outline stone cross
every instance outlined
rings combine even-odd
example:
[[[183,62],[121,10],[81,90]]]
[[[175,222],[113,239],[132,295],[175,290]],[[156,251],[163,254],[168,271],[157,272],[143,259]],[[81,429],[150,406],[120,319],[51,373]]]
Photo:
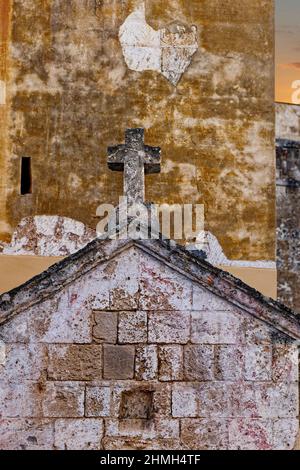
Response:
[[[125,133],[125,143],[117,146],[108,147],[108,167],[114,171],[124,171],[124,196],[127,196],[127,200],[128,204],[143,203],[145,196],[145,185],[144,178],[145,174],[160,173],[161,151],[160,147],[152,147],[144,144],[144,129],[138,128],[136,129],[127,129]]]

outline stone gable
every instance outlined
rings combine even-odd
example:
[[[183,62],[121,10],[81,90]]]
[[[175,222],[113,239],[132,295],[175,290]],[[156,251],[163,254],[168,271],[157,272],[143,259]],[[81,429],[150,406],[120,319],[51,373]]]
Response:
[[[298,353],[295,341],[300,329],[299,320],[281,305],[262,298],[230,276],[177,248],[171,249],[161,242],[96,241],[20,288],[5,294],[0,298],[1,316],[0,336],[2,343],[0,374],[0,449],[293,449],[298,430]],[[216,295],[217,289],[224,290],[223,297]]]

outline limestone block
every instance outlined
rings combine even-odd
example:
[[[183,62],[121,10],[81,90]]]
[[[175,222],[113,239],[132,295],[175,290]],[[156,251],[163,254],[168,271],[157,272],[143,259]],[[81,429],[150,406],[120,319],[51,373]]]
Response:
[[[154,439],[156,436],[154,420],[141,419],[133,418],[131,419],[124,419],[120,420],[114,419],[107,419],[105,422],[106,436],[113,437],[130,437],[132,438],[137,437],[141,439]]]
[[[118,335],[119,343],[132,343],[147,342],[147,313],[142,311],[134,311],[132,312],[119,312],[119,318]]]
[[[147,345],[145,346],[138,346],[136,349],[136,359],[135,363],[136,379],[139,380],[154,380],[157,376],[158,363],[157,354],[157,349],[156,345]]]
[[[139,279],[139,253],[133,248],[121,254],[117,258],[110,261],[106,269],[106,275],[109,280],[109,287],[110,309],[113,310],[129,310],[138,309]]]
[[[263,381],[272,380],[272,349],[269,345],[265,344],[266,345],[256,345],[248,346],[245,351],[245,379],[248,380]]]
[[[71,380],[85,380],[102,379],[102,346],[94,345],[49,345],[49,355],[48,378],[54,380],[62,380],[66,381]]]
[[[70,285],[67,290],[68,294],[69,306],[73,308],[76,306],[83,306],[81,307],[95,310],[102,310],[106,309],[109,310],[109,290],[110,284],[109,280],[105,274],[107,268],[108,270],[109,261],[108,263],[99,265],[94,269],[82,276]]]
[[[228,447],[228,425],[227,421],[222,421],[215,419],[192,419],[188,418],[181,420],[181,440],[183,444],[185,444],[188,449],[193,450],[226,450]]]
[[[186,449],[183,445],[182,447],[180,440],[176,439],[153,439],[155,440],[147,439],[135,438],[131,437],[129,438],[125,438],[107,437],[102,440],[104,450],[159,450],[157,451],[165,450],[177,450]]]
[[[238,380],[243,379],[245,358],[244,357],[244,350],[241,346],[229,345],[215,345],[215,379],[224,381],[222,380],[229,381]]]
[[[146,255],[141,255],[140,278],[140,295],[139,304],[141,310],[160,310],[164,311],[171,310],[191,310],[192,286],[191,282],[183,276]]]
[[[47,363],[46,349],[45,345],[33,343],[24,344],[20,343],[14,344],[6,344],[5,351],[5,366],[0,368],[0,380],[4,380],[12,382],[18,382],[22,380],[28,380],[37,381],[43,377],[46,373]]]
[[[189,342],[190,330],[190,316],[189,312],[163,311],[157,311],[148,313],[148,338],[150,342],[157,343],[179,343],[183,344]]]
[[[298,358],[298,349],[297,345],[292,344],[282,345],[274,343],[272,349],[272,377],[274,381],[279,382],[293,382],[297,381],[299,377]]]
[[[273,429],[273,445],[272,450],[293,450],[295,445],[299,428],[299,420],[294,418],[290,418],[286,419],[280,419],[274,420]]]
[[[255,398],[259,415],[263,418],[292,418],[298,415],[299,409],[298,383],[294,382],[295,383],[281,383],[269,384],[259,383],[255,384]]]
[[[216,393],[219,397],[219,399],[224,401],[224,415],[229,416],[253,418],[260,418],[261,416],[259,412],[259,406],[256,400],[255,389],[255,382],[249,382],[241,380],[231,381],[229,378],[229,381],[223,382],[219,382],[218,388]],[[211,411],[217,415],[221,413],[216,405],[215,407],[212,407]],[[208,389],[205,393],[209,395],[212,392]]]
[[[193,284],[192,301],[192,306],[193,310],[198,311],[211,311],[209,312],[218,311],[229,311],[233,309],[232,305],[227,301],[203,288],[202,288],[195,284]]]
[[[163,346],[159,346],[158,352],[159,368],[159,380],[164,381],[179,381],[183,379],[183,351],[182,346],[178,345],[165,345]]]
[[[134,375],[134,364],[135,350],[134,346],[122,345],[104,345],[104,370],[103,374],[105,379],[132,379]]]
[[[256,399],[256,392],[255,388],[256,384],[255,382],[248,382],[238,381],[236,382],[227,382],[227,386],[228,398],[226,402],[230,407],[231,412],[231,416],[239,417],[260,418],[259,405]]]
[[[272,341],[272,332],[270,328],[266,325],[259,321],[254,318],[247,318],[244,320],[245,326],[245,340],[247,344],[251,345],[255,345],[270,344]]]
[[[180,428],[180,426],[179,419],[167,419],[160,417],[155,418],[155,423],[156,435],[158,439],[172,439],[179,438]]]
[[[201,381],[213,380],[214,376],[214,346],[210,345],[189,345],[184,347],[184,372],[185,380],[189,380],[194,381],[194,380]]]
[[[171,417],[172,413],[172,389],[171,384],[163,383],[155,386],[153,397],[153,404],[154,414],[159,417],[165,416],[166,417]]]
[[[28,330],[31,340],[35,342],[56,343],[90,343],[92,340],[91,330],[92,332],[92,314],[91,310],[77,303],[73,304],[71,299],[67,290],[60,293],[56,296],[32,307],[28,313]]]
[[[258,382],[248,381],[244,382],[240,381],[238,382],[229,382],[219,383],[220,388],[225,386],[226,394],[222,399],[222,395],[216,396],[210,390],[206,393],[212,394],[216,399],[223,400],[224,410],[227,403],[229,413],[228,416],[244,417],[251,418],[275,419],[284,418],[292,419],[298,414],[298,386],[296,382],[292,383],[286,383]],[[201,398],[201,389],[199,393]]]
[[[176,418],[177,417],[197,417],[198,413],[198,400],[197,393],[194,387],[190,386],[187,384],[178,385],[180,384],[174,384],[172,392],[172,416]]]
[[[273,437],[272,426],[272,420],[241,418],[237,419],[233,419],[229,424],[229,450],[271,450],[272,448]]]
[[[102,311],[100,312],[94,312],[94,320],[95,324],[93,326],[93,340],[97,342],[116,343],[117,339],[118,317],[118,312],[113,312]]]
[[[110,408],[111,392],[110,387],[87,386],[86,389],[85,412],[85,416],[90,417],[106,417],[110,416]]]
[[[18,315],[14,317],[10,320],[2,325],[1,326],[0,335],[0,339],[5,343],[24,343],[29,342],[28,323],[29,314],[30,310],[27,310]]]
[[[204,383],[200,383],[197,387],[198,409],[198,416],[206,418],[226,418],[234,415],[235,409],[235,403],[231,399],[231,392],[230,383],[224,382],[208,382]]]
[[[45,386],[44,397],[42,406],[44,417],[82,417],[84,414],[84,385],[77,382],[47,382]]]
[[[4,417],[24,417],[33,418],[42,416],[42,389],[39,384],[30,382],[22,383],[23,382],[15,383],[9,383],[5,381],[0,383],[0,415]]]
[[[295,140],[293,141],[299,140],[299,124],[300,114],[298,106],[292,106],[286,103],[275,103],[276,119],[276,135],[282,139]]]
[[[54,443],[54,424],[52,420],[42,419],[2,419],[0,429],[0,450],[52,450]]]
[[[143,439],[171,439],[179,437],[179,420],[173,419],[164,419],[158,418],[153,420],[137,419],[128,419],[118,420],[106,419],[106,435],[112,437],[127,437]]]
[[[209,344],[235,344],[241,340],[241,321],[237,314],[223,311],[222,312],[216,311],[206,312],[197,311],[192,312],[191,329],[191,342],[200,344],[204,343]]]
[[[55,423],[55,449],[60,450],[97,450],[101,449],[101,441],[103,433],[103,424],[101,419],[93,419],[90,418],[86,419],[58,419]]]

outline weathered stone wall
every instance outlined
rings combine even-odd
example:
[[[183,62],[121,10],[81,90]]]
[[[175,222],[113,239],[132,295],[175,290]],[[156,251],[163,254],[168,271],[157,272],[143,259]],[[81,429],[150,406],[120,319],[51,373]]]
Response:
[[[0,0],[0,239],[5,241],[9,240],[9,236],[11,229],[8,222],[6,205],[7,203],[6,196],[9,185],[8,178],[9,146],[8,141],[8,116],[9,112],[7,94],[8,70],[8,49],[10,29],[10,14],[11,0]]]
[[[300,313],[300,210],[299,206],[300,196],[300,187],[286,186],[277,185],[277,215],[278,219],[277,240],[277,265],[278,287],[278,299],[294,310]]]
[[[277,256],[278,278],[278,298],[287,305],[298,312],[300,311],[300,207],[300,106],[276,103],[276,110],[277,163]]]
[[[300,106],[296,105],[281,103],[275,103],[276,119],[276,138],[291,140],[300,141]]]
[[[273,0],[169,0],[145,0],[146,14],[144,23],[138,22],[132,38],[128,29],[119,37],[120,27],[143,2],[135,0],[105,0],[98,2],[91,0],[15,0],[13,4],[7,86],[7,102],[9,106],[9,121],[5,127],[9,137],[1,151],[1,166],[5,165],[4,182],[0,189],[0,203],[4,207],[0,214],[2,222],[1,237],[10,234],[23,217],[44,214],[67,216],[94,227],[96,207],[103,202],[117,203],[122,191],[122,175],[111,174],[106,165],[106,147],[123,142],[123,132],[126,127],[145,127],[147,144],[162,146],[164,160],[161,176],[148,176],[147,199],[159,203],[205,203],[206,229],[216,235],[228,258],[251,260],[275,260],[275,220],[273,66]],[[20,159],[23,155],[32,158],[32,193],[20,197]],[[140,49],[134,36],[139,34],[143,37]],[[0,143],[5,132],[0,130]]]
[[[291,449],[295,443],[298,427],[298,362],[296,346],[270,327],[210,292],[135,246],[81,276],[51,297],[30,306],[1,326],[0,375],[0,448],[5,449],[282,449]]]

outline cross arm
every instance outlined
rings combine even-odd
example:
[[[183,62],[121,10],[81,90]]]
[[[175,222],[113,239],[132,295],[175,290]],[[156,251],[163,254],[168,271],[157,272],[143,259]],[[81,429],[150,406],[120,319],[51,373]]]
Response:
[[[146,157],[145,166],[145,173],[147,174],[158,173],[160,172],[161,164],[161,148],[159,147],[153,147],[145,145],[145,153]]]
[[[109,146],[107,150],[108,154],[107,161],[109,169],[113,170],[114,171],[124,171],[124,155],[126,155],[127,150],[125,145],[121,145],[113,146]]]

